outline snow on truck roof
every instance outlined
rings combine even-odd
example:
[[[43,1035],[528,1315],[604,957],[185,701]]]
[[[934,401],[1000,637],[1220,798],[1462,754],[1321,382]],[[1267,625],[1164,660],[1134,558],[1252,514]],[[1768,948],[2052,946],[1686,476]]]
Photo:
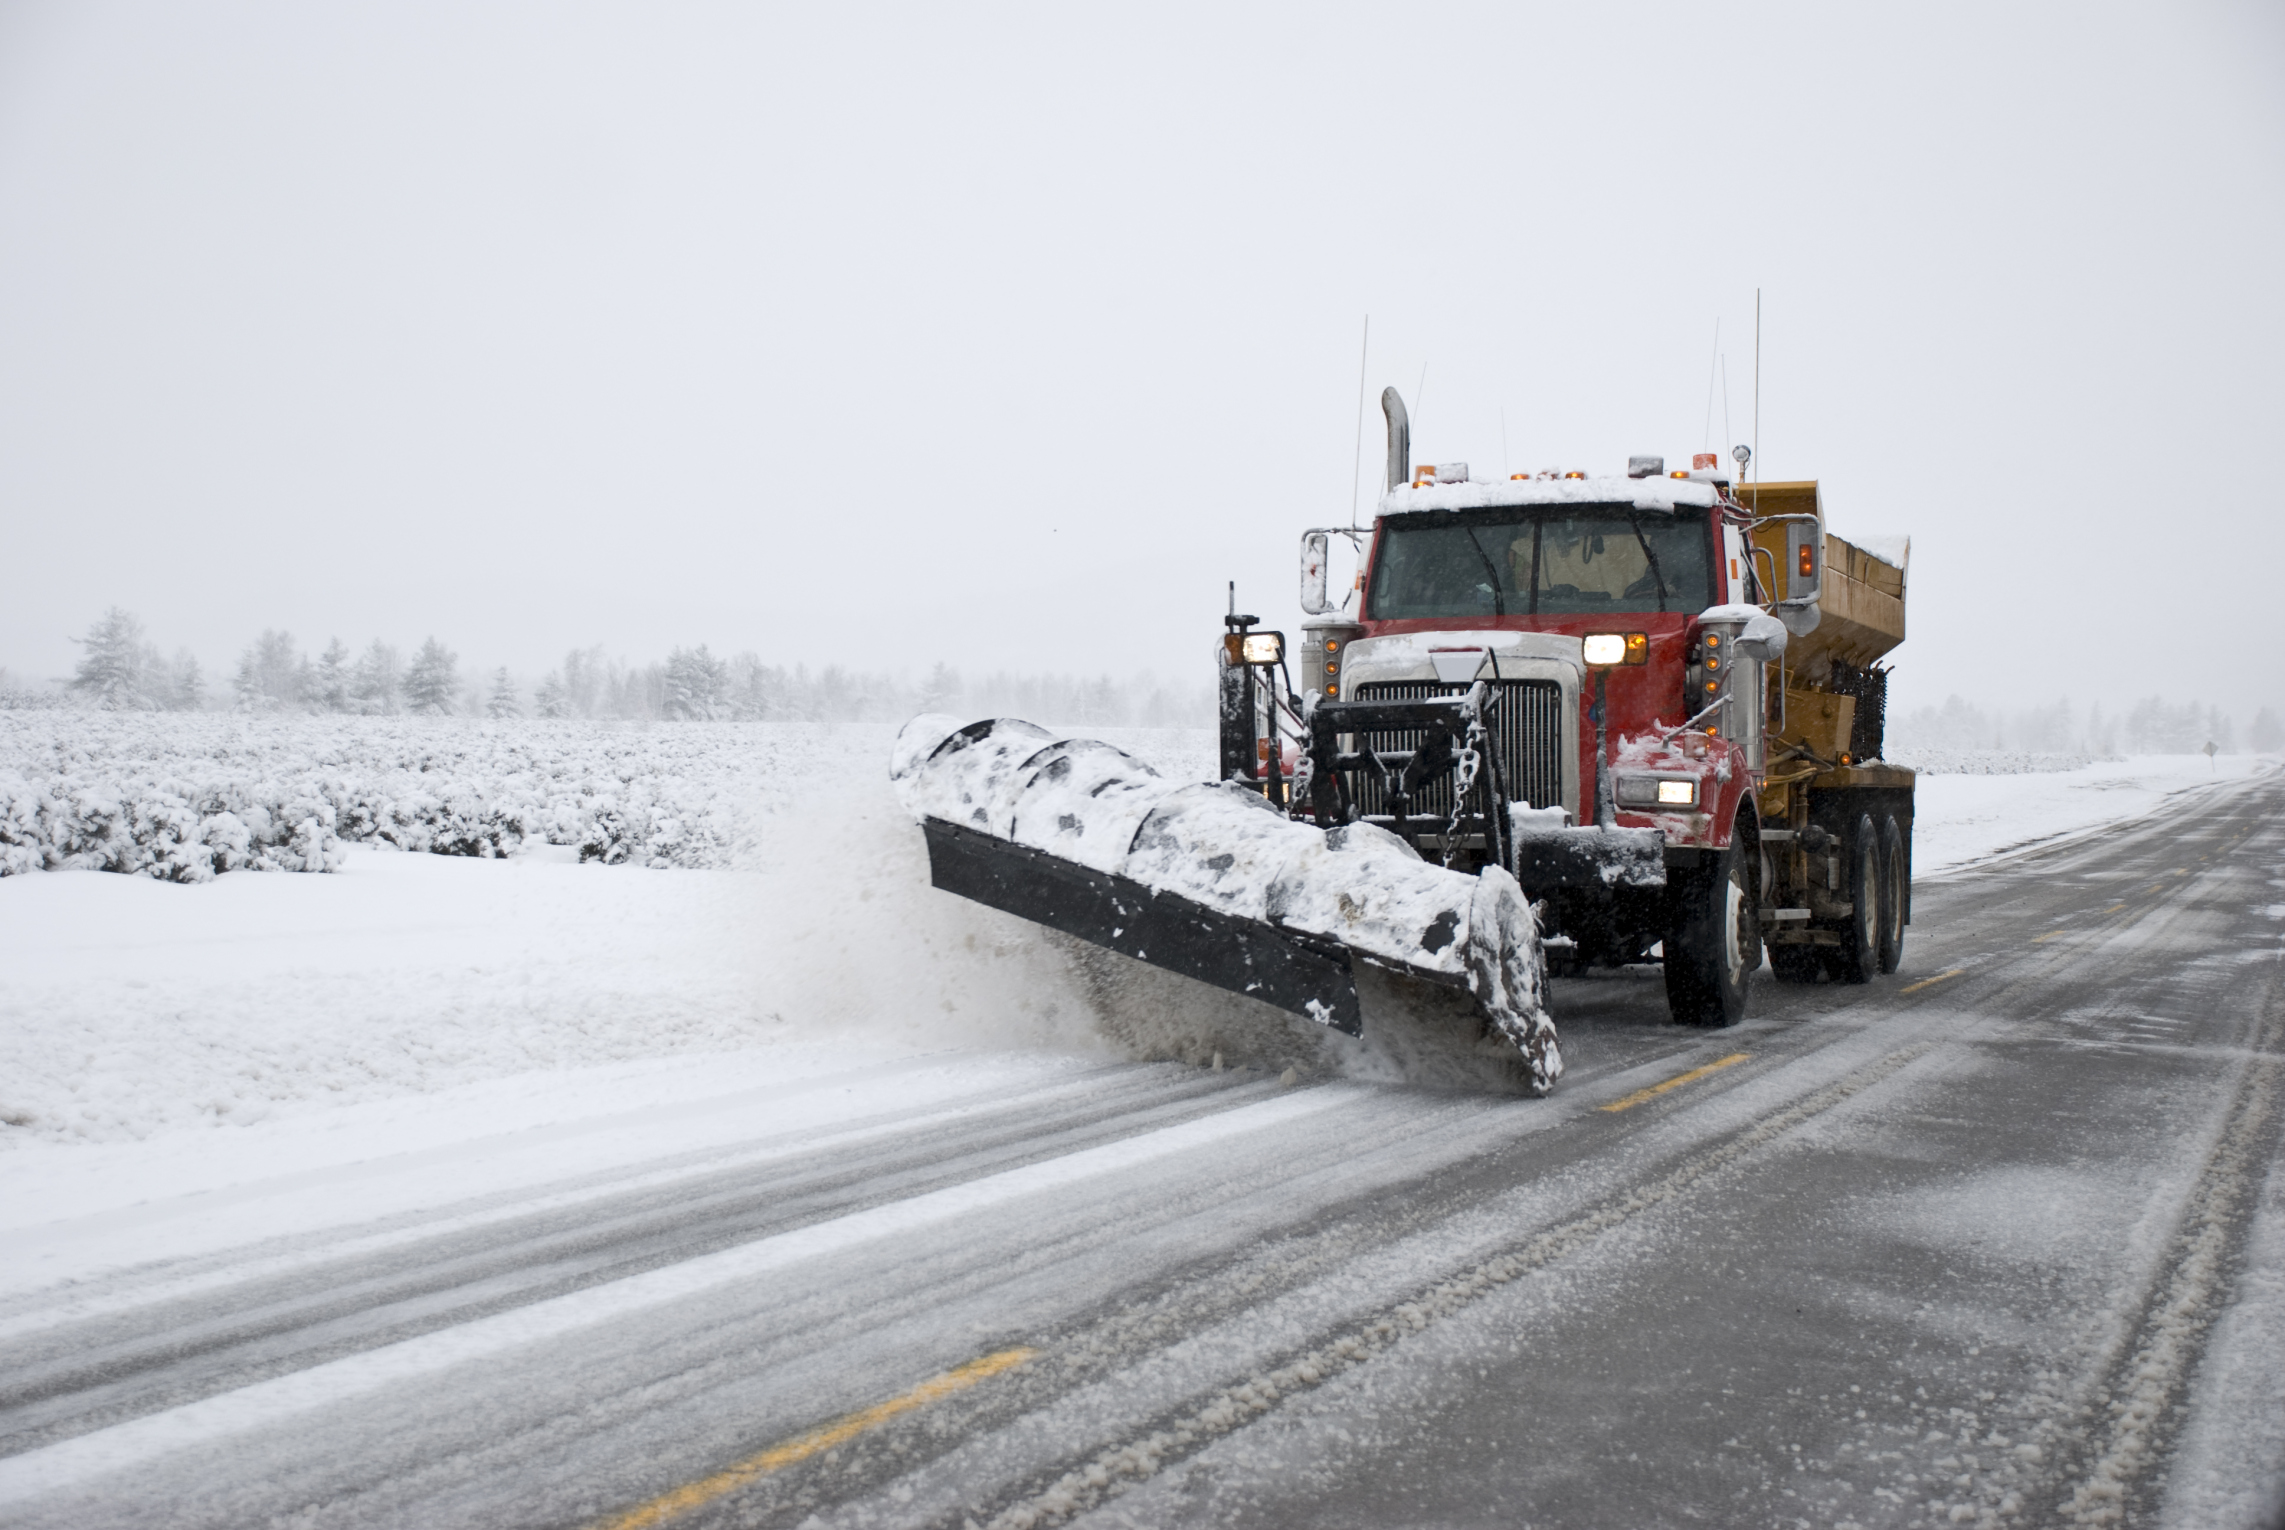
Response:
[[[1623,503],[1640,510],[1670,513],[1678,509],[1707,509],[1714,505],[1717,491],[1713,483],[1660,476],[1637,479],[1614,476],[1575,479],[1530,478],[1403,486],[1386,492],[1378,503],[1378,515],[1393,516],[1435,511],[1452,511],[1524,506]]]

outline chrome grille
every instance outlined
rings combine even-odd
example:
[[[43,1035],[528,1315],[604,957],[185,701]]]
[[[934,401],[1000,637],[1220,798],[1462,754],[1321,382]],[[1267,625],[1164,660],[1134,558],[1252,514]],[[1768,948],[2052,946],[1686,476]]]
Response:
[[[1492,730],[1503,784],[1511,800],[1526,801],[1535,808],[1563,805],[1562,751],[1563,723],[1562,689],[1556,681],[1492,681],[1500,699]],[[1412,700],[1464,693],[1468,686],[1431,681],[1366,683],[1357,687],[1356,701]],[[1424,788],[1409,810],[1413,816],[1448,817],[1452,809],[1450,774]],[[1370,817],[1390,813],[1386,792],[1377,774],[1358,770],[1352,780],[1362,812]],[[1416,749],[1423,734],[1419,729],[1385,730],[1363,736],[1362,747],[1382,751]]]

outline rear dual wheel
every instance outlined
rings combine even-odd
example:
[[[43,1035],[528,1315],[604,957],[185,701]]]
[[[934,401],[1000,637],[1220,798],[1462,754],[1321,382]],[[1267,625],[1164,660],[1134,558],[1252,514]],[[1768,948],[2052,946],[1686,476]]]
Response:
[[[1908,896],[1909,862],[1902,831],[1896,819],[1892,816],[1883,819],[1881,833],[1881,891],[1878,969],[1884,974],[1895,972],[1899,968]]]
[[[1841,935],[1838,968],[1843,982],[1864,983],[1880,970],[1880,949],[1885,922],[1882,909],[1884,887],[1880,836],[1871,815],[1861,815],[1847,841],[1848,890],[1852,910]]]
[[[1849,983],[1864,983],[1877,973],[1894,973],[1900,965],[1909,872],[1903,832],[1895,818],[1862,814],[1846,842],[1847,875],[1845,885],[1852,911],[1838,933],[1839,945],[1775,945],[1769,953],[1774,974],[1782,982],[1812,982],[1822,973]]]

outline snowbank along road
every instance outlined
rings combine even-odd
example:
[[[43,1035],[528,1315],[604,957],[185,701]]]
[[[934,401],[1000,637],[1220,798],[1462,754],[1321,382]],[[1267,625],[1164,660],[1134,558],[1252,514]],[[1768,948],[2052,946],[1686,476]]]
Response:
[[[856,1100],[826,1127],[685,1149],[511,1193],[483,1189],[374,1220],[27,1292],[0,1302],[0,1521],[12,1525],[710,1525],[2083,1524],[2274,1525],[2285,1506],[2285,988],[2285,782],[2230,782],[2158,819],[1921,884],[1903,973],[1864,987],[1757,985],[1755,1022],[1713,1035],[1670,1028],[1654,974],[1576,980],[1556,994],[1571,1071],[1551,1099],[1513,1100],[1165,1065],[948,1068],[932,1097],[866,1114],[868,1074],[812,1081]],[[322,1172],[240,1195],[344,1193]]]

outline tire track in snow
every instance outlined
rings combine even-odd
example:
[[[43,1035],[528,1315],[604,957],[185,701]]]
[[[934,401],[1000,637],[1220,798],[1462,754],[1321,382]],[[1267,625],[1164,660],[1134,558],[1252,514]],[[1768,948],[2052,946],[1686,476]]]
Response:
[[[2207,1156],[2146,1308],[2123,1357],[2112,1367],[2088,1407],[2111,1415],[2091,1461],[2057,1512],[2079,1525],[2119,1525],[2137,1510],[2148,1475],[2179,1430],[2181,1396],[2221,1304],[2247,1223],[2245,1212],[2276,1149],[2273,1126],[2283,1061],[2277,1054],[2282,1029],[2272,1006],[2250,1048],[2257,1055],[2245,1064],[2218,1139]]]
[[[1355,1091],[1333,1086],[1268,1100],[845,1216],[335,1360],[0,1460],[0,1504],[20,1502],[256,1429],[272,1427],[323,1406],[426,1377],[812,1259],[966,1217],[1026,1197],[1188,1152],[1348,1103]]]
[[[1616,1229],[1680,1197],[1694,1185],[1881,1081],[1937,1047],[1930,1040],[1884,1056],[1629,1190],[1402,1300],[1367,1322],[1300,1352],[1264,1375],[1218,1390],[1179,1414],[1106,1449],[1049,1484],[997,1510],[985,1530],[1043,1530],[1084,1512],[1118,1491],[1138,1484],[1288,1401],[1372,1360],[1406,1338],[1453,1317],[1498,1289],[1569,1256]]]
[[[23,1448],[461,1322],[928,1190],[1228,1108],[1268,1087],[1154,1070],[1037,1091],[988,1109],[954,1110],[875,1130],[770,1148],[725,1169],[718,1158],[566,1194],[559,1205],[520,1203],[475,1214],[467,1225],[417,1226],[382,1236],[382,1258],[305,1249],[192,1303],[159,1301],[148,1311],[132,1286],[111,1311],[31,1335],[0,1351],[0,1442]],[[228,1266],[193,1277],[193,1297],[229,1274]]]

